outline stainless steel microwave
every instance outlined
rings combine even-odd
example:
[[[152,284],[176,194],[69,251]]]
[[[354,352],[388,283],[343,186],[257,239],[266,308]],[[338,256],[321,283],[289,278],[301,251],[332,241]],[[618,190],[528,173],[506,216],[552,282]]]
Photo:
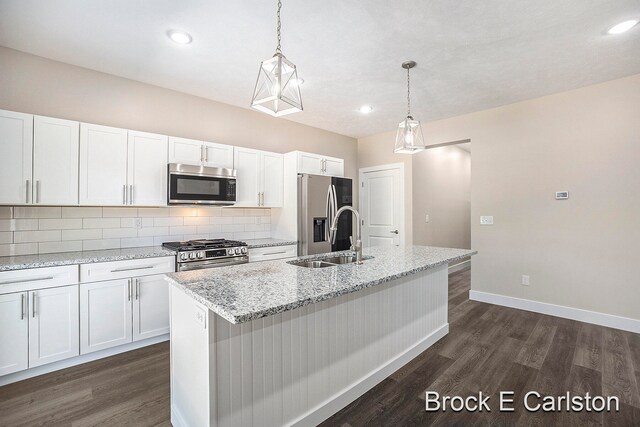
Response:
[[[228,206],[236,203],[236,169],[230,169],[171,163],[168,167],[168,205],[213,205]]]

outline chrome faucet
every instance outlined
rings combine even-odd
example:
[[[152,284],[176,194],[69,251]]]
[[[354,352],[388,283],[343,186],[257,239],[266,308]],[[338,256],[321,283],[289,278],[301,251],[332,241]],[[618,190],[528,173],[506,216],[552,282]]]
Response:
[[[330,230],[330,239],[332,244],[335,243],[337,227],[337,223],[340,216],[344,211],[351,211],[355,217],[357,223],[356,236],[356,240],[354,245],[353,238],[354,237],[350,237],[351,246],[350,249],[356,252],[356,262],[361,264],[362,260],[362,252],[361,229],[361,223],[359,213],[358,211],[350,206],[342,206],[336,213],[332,220]]]

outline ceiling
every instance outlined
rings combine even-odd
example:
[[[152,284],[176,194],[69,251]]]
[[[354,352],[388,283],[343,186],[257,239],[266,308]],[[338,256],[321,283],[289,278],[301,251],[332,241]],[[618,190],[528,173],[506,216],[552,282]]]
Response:
[[[605,29],[625,19],[640,17],[639,0],[428,0],[284,0],[282,9],[283,53],[298,66],[299,74],[307,82],[301,87],[305,111],[284,118],[353,137],[360,137],[394,129],[406,114],[406,73],[399,65],[410,58],[419,64],[412,71],[412,116],[424,122],[494,107],[633,74],[640,73],[640,25],[624,35],[606,36]],[[275,50],[275,1],[259,0],[216,1],[212,0],[1,0],[0,5],[0,45],[46,57],[246,108],[250,102],[260,61],[269,58]],[[165,36],[168,29],[182,29],[193,35],[193,42],[186,46],[175,45]],[[375,108],[366,116],[356,110],[366,103]]]

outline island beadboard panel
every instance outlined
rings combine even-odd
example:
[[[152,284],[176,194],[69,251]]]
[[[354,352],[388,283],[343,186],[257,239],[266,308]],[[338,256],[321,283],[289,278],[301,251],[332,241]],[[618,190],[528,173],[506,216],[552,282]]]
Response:
[[[233,324],[213,313],[175,286],[171,287],[173,312],[185,315],[172,317],[172,349],[171,358],[172,380],[172,423],[176,426],[198,425],[245,426],[316,425],[335,413],[422,352],[447,333],[447,265],[406,276],[390,283],[240,324]]]
[[[204,238],[259,239],[271,237],[271,209],[252,209],[205,207],[200,208],[190,207],[135,208],[129,207],[20,207],[0,206],[0,256],[23,255],[153,246],[169,241]]]

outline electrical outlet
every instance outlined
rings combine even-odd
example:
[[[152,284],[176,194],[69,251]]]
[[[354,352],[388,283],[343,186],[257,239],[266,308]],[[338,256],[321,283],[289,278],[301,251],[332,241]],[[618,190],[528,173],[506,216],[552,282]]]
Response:
[[[493,216],[481,216],[480,219],[480,224],[483,225],[492,225],[494,224],[493,220]]]
[[[426,214],[425,217],[425,223],[429,223],[430,222],[430,218],[429,214]]]
[[[524,286],[529,286],[530,284],[530,276],[528,275],[522,275],[521,285]]]
[[[205,330],[206,328],[206,311],[205,311],[199,307],[195,307],[195,319],[197,323],[201,325]]]
[[[138,229],[142,228],[142,218],[135,218],[135,224],[134,224],[136,229]]]

